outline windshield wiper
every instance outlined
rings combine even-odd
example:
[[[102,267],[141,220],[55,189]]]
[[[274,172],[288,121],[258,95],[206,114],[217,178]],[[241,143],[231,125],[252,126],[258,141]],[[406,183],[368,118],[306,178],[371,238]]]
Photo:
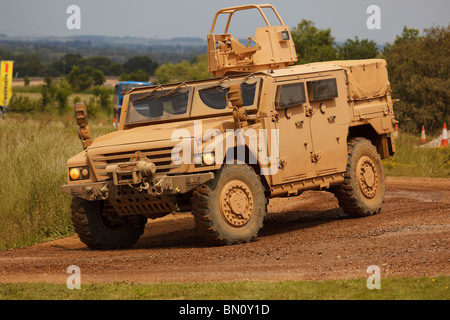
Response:
[[[180,84],[176,87],[170,91],[162,95],[157,97],[157,99],[159,99],[173,94],[177,93],[180,88],[184,85],[186,87],[188,87],[188,85],[184,82]]]
[[[159,85],[156,88],[146,94],[142,97],[138,98],[134,100],[132,100],[133,103],[139,101],[143,100],[152,96],[156,93],[158,89],[164,89],[163,86]]]

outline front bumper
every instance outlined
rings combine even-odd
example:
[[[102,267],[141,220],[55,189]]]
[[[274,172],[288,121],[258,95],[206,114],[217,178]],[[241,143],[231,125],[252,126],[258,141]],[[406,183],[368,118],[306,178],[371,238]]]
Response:
[[[214,178],[214,172],[207,172],[203,173],[199,173],[168,176],[170,175],[156,175],[143,180],[139,184],[133,185],[115,185],[113,180],[99,182],[63,185],[61,188],[63,192],[89,201],[124,198],[124,194],[135,194],[133,193],[126,193],[120,192],[124,189],[135,190],[144,197],[153,196],[184,194],[194,189],[198,186]]]

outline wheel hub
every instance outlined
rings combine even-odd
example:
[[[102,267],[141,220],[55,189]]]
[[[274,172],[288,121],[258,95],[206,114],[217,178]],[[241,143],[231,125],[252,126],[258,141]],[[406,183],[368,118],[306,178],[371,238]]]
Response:
[[[247,185],[241,181],[234,180],[227,183],[222,190],[221,195],[221,202],[220,207],[222,215],[227,223],[234,227],[240,227],[246,224],[250,219],[253,213],[253,197],[251,192]]]
[[[364,195],[368,198],[372,198],[375,196],[377,189],[378,173],[375,164],[370,157],[364,156],[359,160],[357,168],[358,179],[360,187]]]

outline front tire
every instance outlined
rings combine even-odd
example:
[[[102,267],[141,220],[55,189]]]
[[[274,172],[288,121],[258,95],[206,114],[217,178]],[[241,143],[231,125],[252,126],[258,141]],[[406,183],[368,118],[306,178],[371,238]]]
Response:
[[[72,220],[74,228],[82,242],[92,249],[114,249],[129,248],[135,244],[143,233],[147,219],[142,216],[131,216],[121,217],[117,215],[111,206],[105,201],[89,201],[74,197],[71,204],[72,212]]]
[[[266,200],[263,187],[260,178],[250,166],[243,164],[233,164],[229,165],[224,165],[217,173],[215,179],[200,186],[193,192],[192,203],[192,212],[194,216],[196,228],[199,232],[209,243],[221,245],[235,244],[249,242],[256,237],[263,225],[263,221],[266,214]]]
[[[345,175],[345,182],[341,185],[335,188],[335,194],[338,200],[340,206],[346,214],[352,217],[363,217],[373,215],[379,212],[384,201],[385,185],[383,168],[380,156],[375,147],[369,140],[362,138],[355,138],[348,142],[348,152],[347,167]]]

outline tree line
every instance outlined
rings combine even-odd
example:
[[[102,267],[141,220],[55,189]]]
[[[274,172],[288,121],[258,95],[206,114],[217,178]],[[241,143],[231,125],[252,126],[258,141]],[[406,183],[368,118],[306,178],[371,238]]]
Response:
[[[77,67],[76,73],[83,72],[86,67],[88,71],[92,69],[97,73],[103,76],[125,76],[128,74],[136,72],[140,70],[148,76],[153,75],[159,64],[148,56],[134,56],[123,63],[115,62],[110,58],[106,56],[83,57],[80,53],[68,53],[55,61],[47,63],[43,62],[40,54],[36,53],[20,53],[17,55],[13,55],[7,60],[14,60],[14,73],[22,77],[42,77],[49,76],[53,77],[68,76]]]

